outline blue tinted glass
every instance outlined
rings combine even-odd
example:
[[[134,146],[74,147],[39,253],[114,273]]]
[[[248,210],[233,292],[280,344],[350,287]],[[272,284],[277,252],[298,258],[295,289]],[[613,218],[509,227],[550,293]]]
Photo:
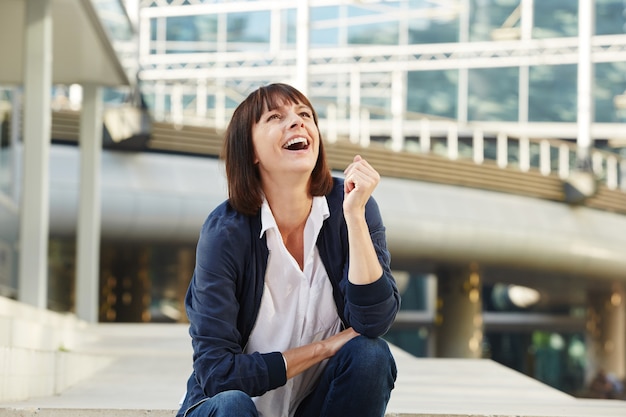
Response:
[[[353,44],[391,45],[399,43],[399,24],[397,19],[391,19],[383,13],[392,6],[398,6],[398,2],[384,2],[373,5],[353,6],[347,6],[347,15],[349,20],[348,35],[348,43]],[[373,18],[367,18],[376,16],[380,14],[380,20]]]
[[[621,123],[626,122],[626,109],[616,104],[616,97],[621,96],[626,94],[626,63],[622,62],[618,63],[600,63],[595,65],[595,81],[594,85],[595,107],[595,122],[608,123],[614,122]]]
[[[355,25],[348,28],[348,42],[352,44],[389,45],[398,44],[399,40],[399,30],[397,21],[390,21],[392,22],[375,23]]]
[[[596,0],[596,34],[600,35],[609,34],[622,34],[626,33],[626,1],[622,0]]]
[[[534,1],[534,19],[533,38],[570,37],[577,36],[578,32],[578,1],[566,0],[552,0],[548,1]]]
[[[366,6],[358,6],[352,5],[347,7],[347,16],[350,17],[368,16],[377,14],[377,12]]]
[[[153,42],[154,41],[157,39],[157,24],[158,26],[157,19],[155,18],[151,18],[150,21],[150,38]]]
[[[409,44],[416,44],[458,42],[459,24],[458,16],[451,16],[448,18],[434,19],[418,18],[409,20]]]
[[[486,41],[491,40],[494,29],[501,28],[507,19],[515,10],[519,4],[518,0],[471,0],[470,15],[470,40],[475,41]],[[545,3],[545,1],[536,1],[535,4],[540,3]],[[556,0],[551,0],[547,3],[551,3]]]
[[[339,6],[324,6],[322,7],[311,7],[310,12],[310,19],[312,24],[321,21],[339,19]]]
[[[450,70],[451,71],[415,71],[407,73],[407,111],[443,117],[455,118],[457,113],[457,94],[458,72]]]
[[[329,6],[327,7],[313,7],[310,11],[311,22],[310,43],[312,47],[321,46],[335,46],[340,44],[339,35],[339,27],[340,23],[339,16],[339,7],[335,6]],[[341,24],[346,24],[342,22]]]
[[[296,9],[285,9],[287,10],[282,10],[281,15],[282,30],[281,31],[281,47],[294,46],[296,42],[296,22],[297,16]]]
[[[487,69],[470,69],[469,76],[468,119],[487,121],[491,120],[498,121],[518,121],[518,102],[519,68],[489,68]]]
[[[166,40],[171,41],[191,41],[196,40],[196,32],[193,23],[193,16],[177,16],[166,18]]]
[[[227,39],[229,43],[265,43],[269,44],[270,36],[270,11],[257,11],[259,12],[237,13],[229,14],[227,18]],[[229,46],[231,50],[233,49]]]
[[[552,66],[530,66],[529,103],[529,120],[535,122],[572,122],[576,121],[577,115],[577,97],[576,93],[577,89],[577,69],[576,65],[556,65]]]
[[[339,45],[339,32],[338,28],[329,28],[327,29],[322,29],[312,30],[310,34],[310,41],[311,47],[328,46],[335,46]]]
[[[165,53],[184,53],[211,52],[216,50],[217,30],[217,15],[195,15],[193,16],[180,16],[165,18],[166,38],[168,42]],[[157,37],[160,18],[151,20],[151,36],[154,41]]]

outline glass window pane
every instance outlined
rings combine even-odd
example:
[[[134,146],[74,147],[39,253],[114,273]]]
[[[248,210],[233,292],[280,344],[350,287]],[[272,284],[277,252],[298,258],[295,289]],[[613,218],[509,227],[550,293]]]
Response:
[[[227,38],[229,51],[239,51],[252,49],[257,50],[264,44],[265,48],[261,48],[265,50],[269,48],[270,36],[270,23],[271,19],[269,11],[260,11],[256,12],[238,13],[229,14],[227,18]]]
[[[626,120],[622,106],[616,103],[616,97],[621,96],[626,94],[626,63],[600,63],[595,65],[595,82],[594,86],[595,106],[595,122],[608,123],[614,122],[622,123]]]
[[[557,65],[555,66],[534,66],[530,68],[529,99],[529,121],[536,122],[576,122],[577,114],[577,70],[576,65]]]
[[[471,0],[470,13],[470,41],[487,41],[492,40],[493,33],[495,29],[501,28],[509,17],[515,10],[519,3],[519,0]]]
[[[316,47],[337,46],[343,43],[339,38],[339,25],[345,25],[345,20],[340,20],[340,11],[338,6],[327,6],[323,7],[312,7],[310,13],[311,22],[310,41],[312,47]]]
[[[417,71],[409,72],[407,76],[407,111],[442,117],[455,118],[457,113],[457,91],[458,75],[457,71],[448,70],[450,71]]]
[[[191,41],[196,40],[197,36],[193,22],[193,16],[175,16],[166,18],[166,41]]]
[[[578,1],[566,0],[552,0],[548,1],[534,1],[534,22],[533,37],[538,38],[569,37],[577,36],[578,32]]]
[[[600,35],[611,34],[622,34],[626,33],[626,2],[623,0],[596,0],[596,34]]]
[[[381,16],[380,12],[367,7],[353,6],[349,6],[347,10],[350,23],[348,30],[348,44],[355,44],[391,45],[399,43],[399,28],[397,19],[393,19],[378,22],[368,19],[363,19],[372,16]],[[397,5],[394,1],[390,3]]]
[[[469,82],[468,115],[469,120],[479,120],[486,121],[490,120],[501,121],[517,121],[518,117],[518,96],[519,72],[518,68],[489,68],[487,69],[473,69],[469,71]]]
[[[422,0],[413,0],[409,1],[410,17],[408,21],[409,39],[410,44],[457,42],[459,37],[459,14],[455,7],[451,7],[445,8],[428,1]],[[417,10],[424,10],[424,16],[419,18],[419,13],[412,14]]]
[[[153,18],[151,19],[150,20],[150,40],[154,41],[157,40],[157,27],[158,23],[157,19]]]
[[[348,40],[349,44],[387,45],[391,45],[398,44],[399,39],[398,24],[397,22],[384,22],[380,23],[375,23],[355,25],[348,28]]]
[[[206,52],[211,52],[216,50],[217,31],[217,15],[197,15],[195,16],[182,16],[170,17],[166,19],[166,27],[167,53],[183,53]]]
[[[281,32],[282,36],[281,43],[281,47],[290,49],[294,47],[296,43],[296,26],[297,16],[296,9],[286,9],[281,11],[282,15],[281,18],[282,28]]]

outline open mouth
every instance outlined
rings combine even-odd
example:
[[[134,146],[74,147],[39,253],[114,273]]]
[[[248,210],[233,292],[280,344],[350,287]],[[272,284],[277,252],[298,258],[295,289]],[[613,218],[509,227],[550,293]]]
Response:
[[[298,137],[290,140],[283,146],[283,150],[284,149],[292,151],[297,151],[307,149],[309,145],[308,140],[302,137]]]

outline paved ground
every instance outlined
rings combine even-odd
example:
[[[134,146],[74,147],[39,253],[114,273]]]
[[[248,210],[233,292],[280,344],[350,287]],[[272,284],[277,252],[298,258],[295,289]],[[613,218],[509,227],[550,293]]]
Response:
[[[83,342],[76,349],[116,358],[111,365],[89,379],[70,388],[58,396],[31,399],[27,401],[0,405],[0,416],[27,417],[35,416],[42,417],[150,416],[154,417],[171,416],[184,392],[185,383],[191,368],[191,349],[186,325],[144,324],[101,324],[86,330],[82,335]],[[435,359],[418,359],[398,349],[392,348],[400,373],[387,412],[388,416],[421,417],[485,416],[548,417],[626,417],[626,402],[576,399],[489,360]]]

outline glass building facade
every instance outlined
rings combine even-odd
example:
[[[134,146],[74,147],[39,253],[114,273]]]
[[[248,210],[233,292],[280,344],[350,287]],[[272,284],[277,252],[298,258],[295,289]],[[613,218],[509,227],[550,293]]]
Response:
[[[515,0],[385,1],[361,2],[318,2],[308,1],[309,93],[323,107],[331,101],[341,107],[350,101],[349,86],[356,71],[360,77],[359,106],[368,108],[372,118],[392,118],[394,66],[389,62],[397,62],[403,79],[403,101],[400,106],[408,117],[417,115],[458,120],[462,122],[483,121],[572,123],[577,118],[577,65],[571,54],[578,37],[578,3],[570,0],[532,1],[530,12],[524,12],[523,2]],[[179,110],[190,116],[216,108],[222,99],[226,108],[232,108],[251,86],[276,81],[295,81],[299,7],[293,2],[254,2],[187,1],[175,6],[170,1],[142,1],[141,24],[150,27],[143,32],[148,38],[141,40],[143,80],[149,103],[164,115]],[[626,91],[626,65],[622,55],[616,54],[614,60],[602,58],[595,65],[594,99],[596,123],[623,123],[626,119],[625,111],[617,106],[615,98]],[[623,50],[623,38],[613,38],[626,32],[626,4],[621,0],[596,0],[594,26],[598,43],[610,48]],[[526,65],[521,46],[509,43],[520,38],[534,43],[532,57],[537,59]],[[250,70],[244,76],[231,76],[227,70],[236,67]],[[221,83],[229,89],[224,100],[210,87],[220,88]],[[208,93],[198,95],[198,85],[208,85]],[[261,70],[263,65],[277,69],[272,75]],[[501,60],[504,54],[517,59]]]

